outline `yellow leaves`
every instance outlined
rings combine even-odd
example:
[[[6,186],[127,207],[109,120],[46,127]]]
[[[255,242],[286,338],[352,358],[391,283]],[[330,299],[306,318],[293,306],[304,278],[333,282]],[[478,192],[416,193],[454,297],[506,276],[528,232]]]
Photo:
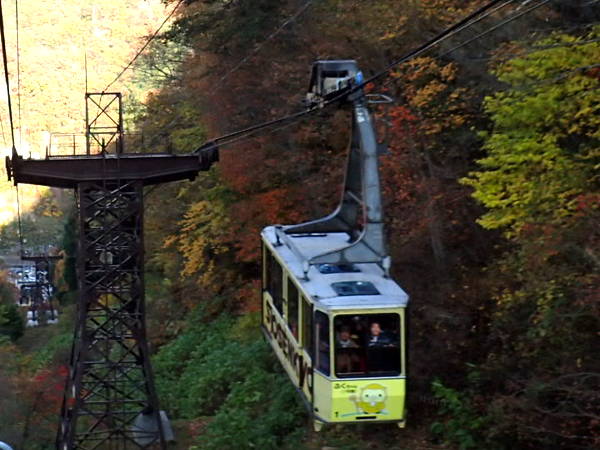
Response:
[[[578,209],[578,198],[592,188],[590,181],[595,170],[592,156],[597,145],[594,140],[599,134],[600,125],[597,87],[599,82],[592,74],[574,70],[578,67],[591,66],[597,60],[600,47],[595,43],[578,46],[561,47],[561,42],[573,42],[573,38],[556,36],[549,40],[533,44],[533,48],[541,49],[497,66],[495,73],[501,80],[513,84],[511,88],[485,99],[484,106],[494,123],[494,131],[485,137],[488,156],[478,162],[482,170],[471,174],[471,186],[475,187],[474,197],[490,209],[479,222],[486,228],[505,228],[507,237],[518,237],[525,227],[535,223],[554,224],[566,227],[575,219]]]
[[[181,278],[194,278],[199,286],[206,288],[213,288],[218,291],[227,281],[224,268],[219,265],[220,256],[225,254],[231,249],[227,243],[227,234],[229,219],[223,206],[214,201],[203,200],[191,204],[183,218],[178,224],[177,233],[169,236],[163,241],[163,248],[173,247],[184,257],[181,272]]]
[[[377,40],[382,41],[390,40],[394,39],[400,35],[396,32],[388,31]]]
[[[447,82],[454,81],[456,77],[457,69],[456,65],[454,63],[450,63],[440,69],[440,74],[441,78]]]
[[[162,248],[166,248],[165,249],[174,245],[178,242],[179,236],[177,235],[172,235],[165,238]]]
[[[438,79],[439,81],[447,83],[455,81],[457,74],[458,68],[455,63],[449,63],[445,65],[441,65],[436,59],[429,57],[420,57],[412,60],[405,65],[406,69],[403,69],[403,73],[408,81],[414,81],[420,84],[432,79]]]
[[[446,85],[441,82],[437,80],[433,80],[422,88],[415,91],[415,95],[411,98],[410,102],[412,106],[419,108],[425,108],[430,103],[436,99],[447,87]]]
[[[433,135],[441,133],[443,130],[443,128],[440,122],[436,121],[430,121],[422,124],[422,128],[425,134],[428,135]]]
[[[392,75],[402,83],[403,92],[410,107],[419,117],[419,128],[424,135],[432,136],[467,125],[468,121],[472,115],[468,110],[470,91],[465,88],[457,87],[458,67],[455,63],[442,64],[438,61],[429,57],[420,57],[410,62],[399,71]]]

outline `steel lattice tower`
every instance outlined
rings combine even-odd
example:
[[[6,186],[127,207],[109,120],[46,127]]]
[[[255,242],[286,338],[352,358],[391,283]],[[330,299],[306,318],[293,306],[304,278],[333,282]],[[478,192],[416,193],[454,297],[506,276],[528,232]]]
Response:
[[[33,320],[43,323],[54,323],[57,318],[55,308],[52,299],[53,286],[50,280],[51,262],[62,258],[62,256],[43,254],[33,255],[21,254],[21,260],[34,262],[35,272],[35,282],[29,282],[21,283],[21,296],[25,290],[29,290],[29,297],[31,301],[30,310],[33,314]]]
[[[134,153],[124,152],[121,100],[119,93],[86,94],[87,146],[85,154],[53,155],[49,152],[44,160],[25,160],[15,154],[7,163],[7,173],[16,182],[75,189],[77,194],[79,231],[77,270],[79,289],[77,320],[56,445],[59,450],[125,450],[151,447],[165,449],[167,437],[165,433],[166,416],[161,415],[154,386],[146,338],[143,263],[143,190],[145,186],[172,181],[194,178],[199,171],[206,170],[219,158],[216,146],[206,146],[186,155]]]
[[[77,187],[80,232],[78,270],[80,297],[75,343],[70,362],[71,369],[65,392],[59,440],[64,448],[110,448],[129,448],[142,439],[151,441],[157,436],[163,449],[165,443],[150,366],[146,340],[143,281],[143,184],[139,181],[123,181],[81,182]],[[133,424],[140,414],[147,414],[158,427],[146,431],[136,430]]]

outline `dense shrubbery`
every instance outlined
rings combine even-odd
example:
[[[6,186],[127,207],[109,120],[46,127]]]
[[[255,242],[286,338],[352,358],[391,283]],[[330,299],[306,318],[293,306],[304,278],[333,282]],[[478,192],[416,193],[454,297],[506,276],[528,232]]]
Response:
[[[440,380],[434,380],[432,387],[434,396],[440,403],[438,414],[441,420],[433,422],[430,427],[431,432],[442,442],[456,444],[460,450],[479,449],[485,448],[490,450],[504,448],[499,442],[489,438],[489,432],[493,425],[495,418],[481,412],[481,405],[474,405],[471,396],[474,392],[461,392],[443,385]]]
[[[24,321],[20,313],[17,305],[13,304],[8,305],[6,304],[0,304],[0,335],[8,336],[13,342],[23,335],[24,329]]]
[[[209,320],[201,307],[197,307],[190,315],[184,332],[170,343],[161,348],[154,361],[158,392],[164,406],[174,417],[207,422],[198,439],[199,448],[206,449],[241,448],[279,449],[303,423],[303,408],[293,388],[279,368],[266,343],[260,335],[257,315],[241,318],[232,318],[224,315]]]
[[[5,272],[0,272],[0,336],[8,337],[10,340],[15,341],[23,335],[24,329],[24,321],[15,302],[15,291],[13,285],[8,282]]]

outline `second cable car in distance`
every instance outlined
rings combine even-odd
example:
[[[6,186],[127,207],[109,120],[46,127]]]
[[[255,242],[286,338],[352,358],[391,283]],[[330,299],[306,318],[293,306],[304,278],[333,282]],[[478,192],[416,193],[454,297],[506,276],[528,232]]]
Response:
[[[394,422],[403,428],[406,416],[405,404],[407,371],[406,328],[406,311],[408,296],[389,275],[390,261],[385,245],[378,165],[378,145],[367,103],[389,100],[381,97],[365,95],[362,90],[354,87],[362,83],[362,75],[352,59],[314,62],[307,101],[314,105],[335,97],[352,108],[352,133],[341,202],[333,213],[321,219],[296,225],[266,227],[262,232],[262,328],[275,353],[309,409],[317,432],[325,423],[369,423]]]

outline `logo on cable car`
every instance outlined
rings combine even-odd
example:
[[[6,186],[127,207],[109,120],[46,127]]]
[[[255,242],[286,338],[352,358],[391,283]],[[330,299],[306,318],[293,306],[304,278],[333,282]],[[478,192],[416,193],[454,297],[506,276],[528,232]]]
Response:
[[[351,412],[339,415],[341,417],[354,417],[367,414],[372,415],[388,415],[389,413],[386,407],[386,401],[388,397],[387,387],[377,383],[371,383],[361,388],[358,395],[353,394],[347,397],[354,405],[356,409],[355,412]],[[356,386],[348,385],[345,383],[336,383],[333,389],[341,389],[351,393],[356,392]],[[338,412],[336,412],[336,417],[338,417]]]
[[[358,397],[354,396],[350,396],[350,400],[354,402],[357,408],[357,412],[368,414],[387,414],[385,407],[385,402],[387,398],[387,388],[377,383],[373,383],[362,388]]]
[[[266,321],[267,325],[266,329],[268,333],[275,342],[293,369],[298,380],[298,388],[303,388],[312,389],[312,376],[313,370],[310,361],[305,361],[303,355],[298,353],[296,344],[290,339],[285,331],[285,326],[280,323],[281,319],[277,317],[273,310],[273,306],[269,302],[265,302]]]

